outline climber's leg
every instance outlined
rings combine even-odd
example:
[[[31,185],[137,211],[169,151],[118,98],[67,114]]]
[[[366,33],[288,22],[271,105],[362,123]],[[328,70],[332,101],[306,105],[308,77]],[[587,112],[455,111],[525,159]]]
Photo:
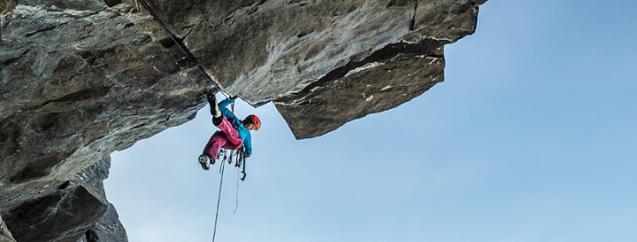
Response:
[[[228,142],[231,143],[235,145],[240,145],[242,142],[241,138],[238,132],[234,127],[227,119],[226,117],[222,116],[222,120],[217,126],[218,129],[225,134],[225,136]]]
[[[199,157],[199,162],[204,170],[208,170],[210,166],[215,163],[215,161],[218,157],[220,148],[224,146],[227,142],[228,143],[223,132],[217,130],[212,136],[204,148],[203,153]]]
[[[213,159],[216,160],[218,157],[220,148],[224,147],[228,142],[226,136],[223,132],[219,131],[218,131],[213,134],[213,135],[204,149],[203,153],[209,156]]]
[[[213,123],[216,127],[217,126],[222,122],[222,114],[220,110],[216,101],[216,97],[212,91],[207,91],[206,96],[210,106],[210,112],[213,117]]]

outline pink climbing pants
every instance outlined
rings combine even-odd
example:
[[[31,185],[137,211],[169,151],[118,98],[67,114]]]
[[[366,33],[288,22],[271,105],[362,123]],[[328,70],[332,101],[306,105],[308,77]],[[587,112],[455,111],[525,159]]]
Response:
[[[238,132],[227,119],[224,115],[221,123],[217,127],[220,131],[215,132],[210,139],[204,149],[203,153],[217,159],[219,154],[220,148],[235,150],[240,149],[242,145],[242,141],[240,136]]]

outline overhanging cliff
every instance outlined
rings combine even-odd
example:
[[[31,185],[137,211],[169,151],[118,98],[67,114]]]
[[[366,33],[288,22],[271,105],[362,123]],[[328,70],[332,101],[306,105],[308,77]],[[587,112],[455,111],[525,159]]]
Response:
[[[206,104],[201,93],[212,86],[202,75],[201,71],[184,61],[184,55],[157,22],[135,2],[116,0],[24,0],[20,1],[4,0],[0,5],[2,42],[0,55],[0,213],[11,234],[0,228],[0,238],[13,236],[19,241],[74,241],[96,235],[115,241],[126,240],[115,212],[103,196],[101,181],[106,178],[109,153],[129,147],[139,140],[190,120]],[[421,94],[443,79],[445,46],[475,31],[479,5],[485,2],[475,0],[293,1],[186,1],[148,0],[170,32],[174,33],[224,91],[256,106],[273,101],[297,138],[315,137],[329,132],[354,119],[395,107]],[[116,228],[111,232],[98,229],[105,223],[111,224],[102,228]]]

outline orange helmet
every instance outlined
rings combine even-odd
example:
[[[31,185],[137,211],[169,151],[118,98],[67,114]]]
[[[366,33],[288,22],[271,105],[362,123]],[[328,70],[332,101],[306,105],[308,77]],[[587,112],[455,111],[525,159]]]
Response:
[[[260,129],[261,125],[261,122],[257,115],[249,115],[244,119],[244,123],[249,123],[254,124],[257,130]]]

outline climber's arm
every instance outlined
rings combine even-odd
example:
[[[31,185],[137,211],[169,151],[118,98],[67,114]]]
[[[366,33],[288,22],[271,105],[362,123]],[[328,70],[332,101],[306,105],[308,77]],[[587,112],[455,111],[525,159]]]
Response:
[[[251,141],[251,137],[248,137],[244,142],[245,151],[246,155],[246,157],[250,157],[252,153]]]
[[[225,117],[229,118],[233,118],[234,116],[234,115],[231,110],[229,110],[227,106],[233,103],[235,98],[226,98],[226,99],[219,103],[218,106],[221,112]]]

